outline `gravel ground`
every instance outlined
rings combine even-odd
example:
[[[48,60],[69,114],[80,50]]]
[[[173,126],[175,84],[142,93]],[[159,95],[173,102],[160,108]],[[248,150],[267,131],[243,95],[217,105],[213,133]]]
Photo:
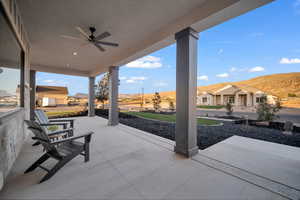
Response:
[[[219,142],[228,138],[235,135],[268,141],[271,142],[289,145],[292,146],[300,147],[300,133],[295,133],[291,136],[282,134],[282,131],[268,128],[264,128],[252,126],[248,126],[240,124],[234,124],[231,122],[223,122],[223,126],[199,126],[199,124],[197,128],[198,136],[198,145],[200,149],[204,149]],[[173,123],[144,119],[122,113],[120,113],[120,123],[154,134],[168,139],[174,140],[175,132],[175,123]],[[97,115],[108,118],[106,113],[100,113],[96,111]]]

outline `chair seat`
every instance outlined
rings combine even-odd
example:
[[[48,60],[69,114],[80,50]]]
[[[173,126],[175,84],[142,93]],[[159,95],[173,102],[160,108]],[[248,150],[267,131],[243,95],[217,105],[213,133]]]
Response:
[[[84,147],[84,143],[76,141],[70,141],[72,142],[68,142],[58,145],[57,150],[58,151],[60,155],[65,156],[67,156],[77,151],[81,151]]]

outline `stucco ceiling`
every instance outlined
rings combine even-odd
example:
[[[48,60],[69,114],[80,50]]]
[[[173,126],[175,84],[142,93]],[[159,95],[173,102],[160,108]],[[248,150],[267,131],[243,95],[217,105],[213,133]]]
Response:
[[[31,45],[31,58],[32,68],[41,71],[88,76],[95,75],[107,71],[108,66],[119,65],[123,65],[133,60],[173,43],[174,41],[174,33],[181,30],[186,27],[191,26],[199,32],[243,13],[272,1],[272,0],[164,0],[157,1],[153,0],[61,0],[38,1],[37,0],[17,0],[29,38]],[[79,26],[86,29],[93,24],[97,29],[96,35],[107,30],[113,35],[105,40],[120,43],[118,48],[106,47],[106,52],[101,52],[91,45],[78,49],[82,43],[80,41],[64,39],[61,35],[80,36],[74,27]],[[79,53],[75,57],[72,53],[75,51]]]

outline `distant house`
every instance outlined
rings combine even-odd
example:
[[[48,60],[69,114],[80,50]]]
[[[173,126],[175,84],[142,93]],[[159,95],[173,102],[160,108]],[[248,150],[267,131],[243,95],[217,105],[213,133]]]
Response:
[[[80,99],[88,99],[88,94],[84,93],[76,93],[74,97]]]
[[[277,100],[277,97],[273,95],[269,94],[266,93],[256,88],[250,86],[244,85],[226,85],[225,87],[218,89],[210,91],[202,91],[198,90],[197,93],[197,104],[200,105],[225,105],[229,103],[233,104],[234,106],[245,107],[253,107],[260,103],[262,100],[262,96],[267,96],[268,103],[273,104],[275,104]]]
[[[36,85],[36,101],[39,106],[45,105],[45,101],[46,99],[50,100],[55,101],[55,105],[67,105],[68,103],[68,89],[67,87],[51,86],[42,86],[38,85],[37,87]]]
[[[69,96],[68,98],[69,102],[69,105],[86,105],[88,101],[88,94],[82,93],[77,93],[73,96]]]

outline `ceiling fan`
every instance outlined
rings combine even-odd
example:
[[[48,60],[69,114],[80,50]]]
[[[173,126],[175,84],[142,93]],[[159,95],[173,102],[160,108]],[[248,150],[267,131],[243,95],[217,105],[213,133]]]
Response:
[[[84,31],[81,27],[76,27],[76,28],[79,32],[81,37],[76,37],[64,35],[60,35],[63,37],[68,39],[86,41],[79,47],[82,47],[86,45],[91,44],[98,48],[102,52],[106,50],[101,46],[104,45],[118,47],[119,45],[120,44],[116,43],[102,41],[103,39],[108,37],[112,35],[110,33],[106,31],[102,33],[97,36],[94,36],[95,31],[96,33],[96,28],[92,26],[90,28],[89,26],[90,35]]]

